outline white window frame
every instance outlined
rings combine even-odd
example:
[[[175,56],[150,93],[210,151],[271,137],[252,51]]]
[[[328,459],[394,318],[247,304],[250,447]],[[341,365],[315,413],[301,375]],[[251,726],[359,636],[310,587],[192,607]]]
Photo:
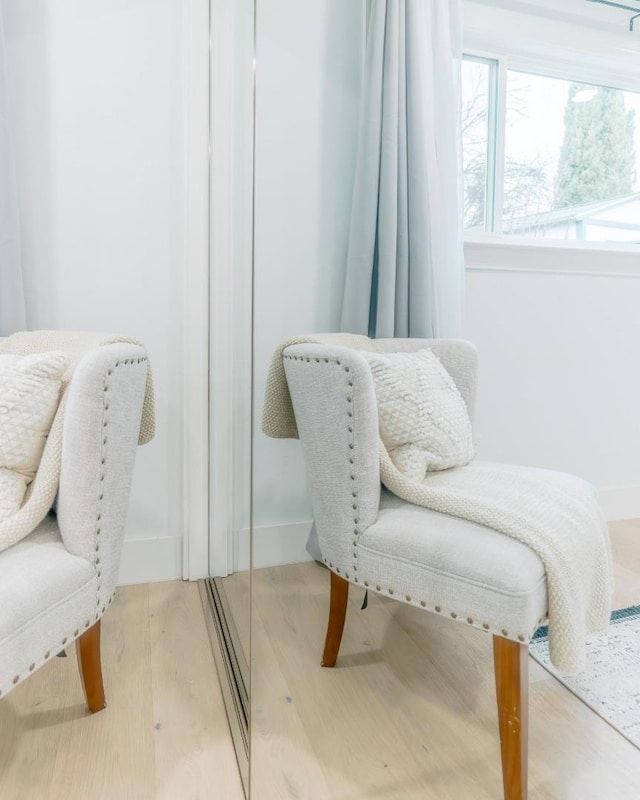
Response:
[[[548,240],[486,232],[465,233],[465,261],[467,269],[493,270],[521,272],[546,272],[584,275],[625,276],[640,276],[640,245],[635,244]],[[495,126],[495,153],[488,152],[489,169],[493,160],[495,164],[495,177],[494,214],[501,209],[504,182],[505,114],[507,94],[507,70],[516,70],[547,77],[613,87],[627,91],[640,92],[640,69],[629,71],[626,59],[621,64],[610,57],[575,52],[566,57],[560,57],[547,46],[529,43],[524,51],[517,42],[512,45],[465,41],[464,56],[495,62],[497,71],[497,94],[493,103],[495,118],[488,123]]]

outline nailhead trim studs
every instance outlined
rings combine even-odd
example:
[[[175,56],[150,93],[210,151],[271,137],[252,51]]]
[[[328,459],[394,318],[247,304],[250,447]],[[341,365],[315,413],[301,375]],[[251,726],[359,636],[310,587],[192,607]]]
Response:
[[[321,360],[326,364],[333,363],[337,366],[342,367],[347,375],[347,391],[346,398],[347,408],[346,412],[348,420],[346,430],[349,435],[348,448],[348,464],[353,468],[350,472],[350,480],[355,484],[356,480],[353,452],[355,448],[353,417],[353,389],[354,383],[348,366],[343,366],[339,360],[330,359],[325,357]],[[352,567],[353,573],[357,572],[357,545],[360,532],[358,526],[360,519],[357,486],[353,485],[350,494],[352,500],[351,504],[354,527],[353,531],[354,537],[352,541],[353,551],[353,563]],[[317,363],[322,363],[319,357],[312,358],[286,355],[285,359],[310,363],[313,359]],[[323,560],[336,574],[341,574],[341,570],[335,566],[323,556]],[[405,594],[406,602],[415,604],[419,601],[413,601],[411,595]],[[433,610],[438,613],[442,613],[442,606],[436,605]],[[363,587],[369,588],[371,583],[367,580],[362,580]],[[452,619],[458,619],[458,613],[453,611],[449,614]],[[422,608],[426,608],[428,603],[424,600],[420,600],[419,604]],[[490,625],[484,621],[482,628],[486,631],[490,630]],[[390,588],[385,589],[390,596],[394,596],[395,590]],[[467,624],[475,625],[472,617],[466,617]],[[356,575],[351,573],[351,579],[358,584],[359,580]],[[380,584],[375,584],[375,590],[380,593],[382,589]],[[509,637],[507,629],[502,629],[502,636]],[[344,572],[345,580],[350,580],[350,573]],[[519,635],[517,640],[524,642],[526,637]],[[109,409],[109,404],[105,402],[105,411]],[[96,529],[96,536],[100,535],[100,528]],[[105,436],[102,442],[105,446],[107,441]],[[96,558],[95,563],[99,564],[99,558]],[[107,420],[105,419],[104,427],[107,427]],[[113,600],[109,598],[108,605]],[[100,520],[100,513],[96,518]],[[106,609],[103,605],[102,612]],[[116,362],[117,367],[120,362]]]

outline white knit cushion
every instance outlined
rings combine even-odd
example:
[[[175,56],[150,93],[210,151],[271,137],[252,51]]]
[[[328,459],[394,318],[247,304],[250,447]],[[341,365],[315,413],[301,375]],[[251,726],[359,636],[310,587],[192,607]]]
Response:
[[[59,351],[49,353],[25,356],[0,355],[0,520],[6,520],[17,512],[22,504],[28,485],[35,477],[54,415],[58,406],[62,376],[68,364],[67,356]]]
[[[380,435],[394,465],[404,476],[421,481],[428,471],[442,470],[467,464],[473,457],[472,429],[466,405],[452,378],[432,352],[426,349],[413,353],[364,354],[370,365],[373,377],[379,417]]]

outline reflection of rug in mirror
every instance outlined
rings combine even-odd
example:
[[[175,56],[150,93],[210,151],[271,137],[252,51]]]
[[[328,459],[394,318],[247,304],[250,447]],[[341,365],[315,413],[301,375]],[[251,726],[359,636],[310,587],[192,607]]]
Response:
[[[577,676],[568,677],[557,671],[549,661],[547,627],[539,628],[530,645],[530,653],[539,663],[581,700],[636,746],[640,749],[640,605],[628,608],[613,612],[610,627],[603,633],[590,638],[587,644],[587,665],[585,670]]]

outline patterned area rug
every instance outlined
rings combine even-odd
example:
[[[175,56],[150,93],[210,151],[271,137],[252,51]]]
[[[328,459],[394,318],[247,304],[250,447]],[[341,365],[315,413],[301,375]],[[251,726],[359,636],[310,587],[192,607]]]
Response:
[[[546,627],[539,628],[530,645],[530,653],[539,663],[580,699],[636,746],[640,749],[640,605],[613,612],[610,627],[606,632],[590,639],[587,645],[587,668],[577,676],[568,677],[557,671],[550,662]]]

